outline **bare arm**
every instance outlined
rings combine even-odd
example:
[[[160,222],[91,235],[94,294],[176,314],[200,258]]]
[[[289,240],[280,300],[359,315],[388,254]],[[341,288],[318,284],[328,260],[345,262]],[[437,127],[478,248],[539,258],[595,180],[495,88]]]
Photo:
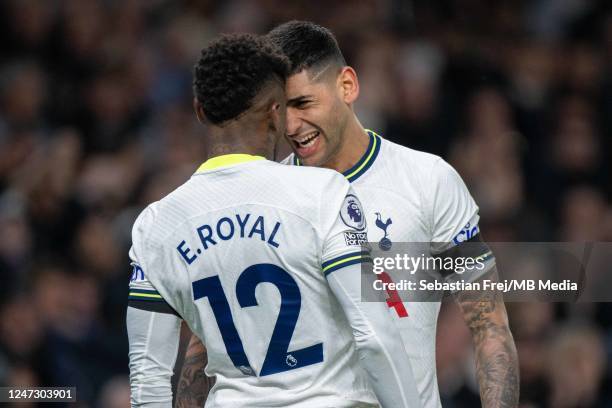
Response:
[[[187,349],[179,380],[178,381],[175,408],[199,407],[203,407],[211,388],[215,382],[214,377],[207,377],[204,371],[207,361],[207,351],[200,339],[196,336],[192,334]]]
[[[519,400],[519,373],[517,352],[509,326],[506,309],[501,294],[494,291],[482,291],[475,295],[473,291],[458,294],[456,298],[462,311],[466,323],[471,331],[475,349],[477,374],[480,390],[481,403],[484,408],[504,408],[517,407]],[[486,279],[497,280],[497,271],[494,266],[492,273],[488,275]]]

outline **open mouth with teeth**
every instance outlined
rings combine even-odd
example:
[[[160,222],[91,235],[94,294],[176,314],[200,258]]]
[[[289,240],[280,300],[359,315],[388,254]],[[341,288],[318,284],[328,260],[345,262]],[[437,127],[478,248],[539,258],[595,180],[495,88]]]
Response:
[[[300,157],[304,158],[309,156],[316,152],[318,145],[320,133],[319,131],[314,131],[306,134],[297,138],[293,138],[292,140],[296,151]]]

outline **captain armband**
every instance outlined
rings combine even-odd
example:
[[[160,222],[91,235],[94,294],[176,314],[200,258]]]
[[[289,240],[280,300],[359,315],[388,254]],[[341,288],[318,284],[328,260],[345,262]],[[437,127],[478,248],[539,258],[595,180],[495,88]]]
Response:
[[[442,266],[438,271],[443,278],[448,278],[454,273],[460,275],[465,275],[470,280],[486,273],[495,265],[495,258],[490,248],[482,239],[479,233],[466,240],[435,256],[446,262],[440,262]],[[447,261],[452,260],[452,262]]]

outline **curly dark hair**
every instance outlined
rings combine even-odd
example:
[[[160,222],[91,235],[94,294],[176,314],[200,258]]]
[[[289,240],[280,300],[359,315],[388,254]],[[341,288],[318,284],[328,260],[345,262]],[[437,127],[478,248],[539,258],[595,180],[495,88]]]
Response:
[[[201,103],[207,119],[214,124],[219,124],[236,117],[251,107],[255,97],[266,83],[276,77],[284,83],[289,69],[289,62],[279,49],[265,37],[248,34],[234,34],[222,36],[203,49],[199,60],[194,68],[194,78],[193,85],[195,97]]]
[[[328,29],[311,22],[294,20],[281,24],[268,33],[268,37],[278,46],[279,46],[289,59],[291,64],[290,74],[298,73],[304,69],[308,69],[322,65],[324,63],[332,61],[342,66],[346,65],[346,61],[332,32]]]

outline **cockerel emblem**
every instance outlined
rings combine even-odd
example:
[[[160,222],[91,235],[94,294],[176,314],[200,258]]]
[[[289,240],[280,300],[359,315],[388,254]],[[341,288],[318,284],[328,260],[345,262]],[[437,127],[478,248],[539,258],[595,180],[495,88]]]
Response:
[[[381,250],[386,251],[390,250],[392,245],[392,241],[388,238],[388,234],[387,230],[389,226],[392,222],[391,218],[387,218],[387,220],[383,222],[381,213],[376,212],[376,218],[375,225],[382,230],[384,234],[383,238],[379,242],[379,246]]]

